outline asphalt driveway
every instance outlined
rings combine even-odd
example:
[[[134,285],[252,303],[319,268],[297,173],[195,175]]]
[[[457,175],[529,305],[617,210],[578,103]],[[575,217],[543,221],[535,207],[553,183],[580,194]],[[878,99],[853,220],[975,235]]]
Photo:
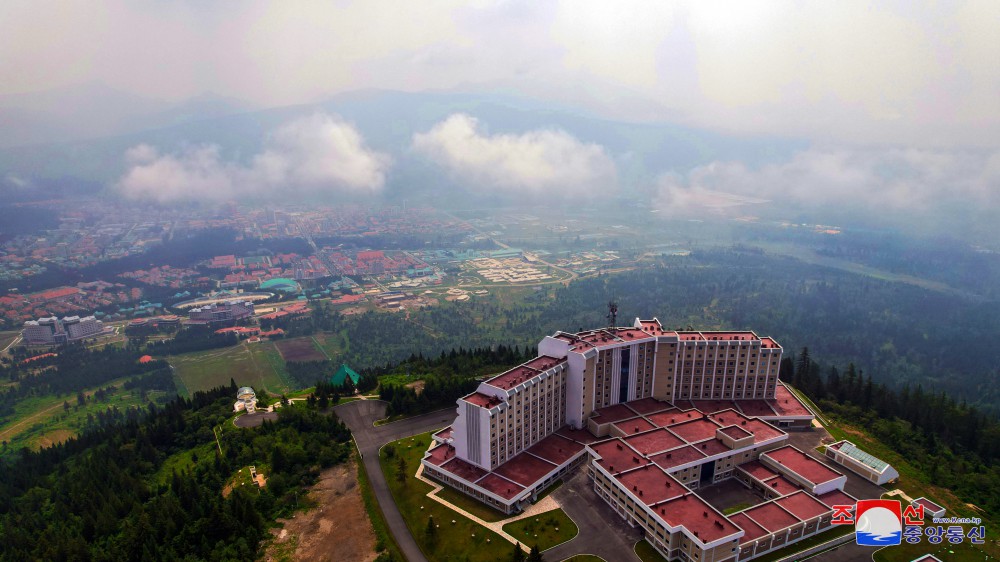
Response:
[[[359,400],[336,406],[333,411],[351,430],[361,455],[363,464],[372,487],[390,530],[399,545],[402,553],[409,562],[427,562],[408,529],[390,493],[378,461],[378,451],[384,444],[410,436],[441,428],[451,424],[456,416],[456,410],[452,408],[405,419],[378,427],[374,426],[375,420],[384,419],[387,403],[375,400]]]

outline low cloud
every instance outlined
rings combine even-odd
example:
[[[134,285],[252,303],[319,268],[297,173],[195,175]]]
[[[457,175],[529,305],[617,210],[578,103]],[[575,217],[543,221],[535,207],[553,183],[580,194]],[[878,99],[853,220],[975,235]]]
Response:
[[[1000,208],[1000,152],[873,148],[869,149],[811,149],[798,153],[786,162],[751,168],[740,162],[716,162],[695,168],[683,175],[669,174],[660,177],[655,205],[665,216],[687,216],[709,212],[725,215],[762,212],[752,204],[766,203],[782,211],[838,209],[866,214],[929,216],[940,210],[962,206],[979,211]]]
[[[532,195],[594,195],[616,186],[616,170],[614,162],[601,145],[583,142],[564,131],[553,129],[535,130],[520,134],[490,134],[482,129],[475,118],[464,114],[454,114],[425,133],[418,133],[413,136],[413,149],[447,170],[470,191],[500,191],[507,194]]]
[[[165,202],[189,200],[226,200],[239,197],[268,198],[293,194],[338,194],[361,195],[377,193],[384,187],[390,160],[387,156],[369,149],[355,128],[334,116],[319,113],[287,123],[278,129],[267,141],[264,149],[246,164],[225,160],[218,146],[208,145],[187,148],[177,153],[164,154],[156,148],[145,144],[137,145],[126,151],[125,157],[130,167],[118,182],[118,189],[130,197]]]

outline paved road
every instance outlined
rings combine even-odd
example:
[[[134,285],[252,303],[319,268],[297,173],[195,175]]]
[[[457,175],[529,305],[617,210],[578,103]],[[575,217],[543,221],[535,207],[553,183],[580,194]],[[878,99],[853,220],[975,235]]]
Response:
[[[591,554],[599,556],[608,561],[617,562],[621,561],[636,562],[640,561],[634,550],[635,543],[644,537],[641,529],[631,527],[602,500],[598,497],[591,482],[587,477],[585,469],[581,469],[569,480],[553,493],[553,498],[557,500],[564,512],[572,518],[579,528],[579,534],[569,541],[545,551],[544,556],[546,560],[559,561],[578,554]]]
[[[408,529],[392,497],[378,462],[378,450],[386,443],[446,426],[452,423],[456,416],[455,409],[443,410],[376,427],[374,422],[385,417],[386,402],[374,400],[359,400],[336,406],[333,410],[343,422],[350,428],[362,457],[364,466],[370,482],[386,521],[404,556],[410,562],[427,562]]]

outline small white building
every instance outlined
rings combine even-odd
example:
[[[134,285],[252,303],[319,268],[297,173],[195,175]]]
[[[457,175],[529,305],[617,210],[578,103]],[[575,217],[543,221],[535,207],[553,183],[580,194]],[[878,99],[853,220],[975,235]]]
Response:
[[[825,456],[837,463],[864,477],[877,485],[882,485],[898,480],[899,472],[886,462],[860,449],[849,441],[844,440],[830,445],[826,449]]]
[[[256,409],[257,399],[254,390],[250,387],[242,387],[238,390],[237,399],[234,405],[234,412],[246,411],[248,413],[254,413]]]

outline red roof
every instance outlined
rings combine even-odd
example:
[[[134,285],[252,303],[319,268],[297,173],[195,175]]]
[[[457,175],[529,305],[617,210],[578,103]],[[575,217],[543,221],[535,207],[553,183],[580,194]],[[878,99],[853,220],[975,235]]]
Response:
[[[505,372],[486,381],[486,384],[505,390],[509,390],[539,375],[539,371],[522,365]]]
[[[139,363],[141,364],[145,364],[150,362],[153,361],[153,357],[149,355],[144,355],[139,358]]]
[[[619,429],[624,435],[632,435],[650,430],[656,427],[648,421],[640,417],[638,417],[633,419],[625,420],[614,423],[613,426]]]
[[[547,474],[556,468],[556,465],[529,454],[525,453],[521,453],[509,460],[493,471],[496,474],[525,486],[530,486],[542,478]]]
[[[556,434],[553,434],[540,441],[527,450],[528,452],[554,464],[559,465],[568,460],[583,449],[584,445],[560,436]]]
[[[789,445],[780,448],[762,453],[766,457],[787,468],[813,484],[818,484],[834,480],[842,475],[799,450]]]
[[[615,476],[625,489],[630,491],[643,503],[648,506],[684,495],[687,491],[686,488],[656,465],[647,464],[641,467]]]
[[[660,428],[655,430],[637,434],[626,438],[625,441],[636,450],[643,454],[648,456],[659,452],[664,451],[685,445],[685,442],[665,429]]]
[[[729,520],[745,531],[745,535],[741,540],[740,545],[745,544],[770,533],[741,512],[733,515],[729,516]]]
[[[498,405],[502,402],[499,398],[481,393],[475,392],[467,396],[463,397],[463,400],[484,408],[491,408]]]
[[[790,512],[802,521],[807,520],[829,512],[829,507],[805,492],[800,491],[795,493],[792,493],[774,501]]]
[[[707,543],[738,533],[740,529],[702,500],[697,495],[690,493],[684,496],[670,500],[655,507],[660,516],[672,526],[683,526],[701,541]]]
[[[771,532],[775,532],[800,522],[801,521],[783,508],[771,502],[770,502],[748,509],[743,512],[757,523]]]
[[[716,430],[721,426],[704,418],[696,419],[668,426],[669,430],[689,442],[696,442],[716,437]]]
[[[599,455],[601,459],[598,464],[613,474],[619,472],[647,464],[649,461],[640,454],[631,448],[622,440],[618,438],[590,445],[591,449]]]

